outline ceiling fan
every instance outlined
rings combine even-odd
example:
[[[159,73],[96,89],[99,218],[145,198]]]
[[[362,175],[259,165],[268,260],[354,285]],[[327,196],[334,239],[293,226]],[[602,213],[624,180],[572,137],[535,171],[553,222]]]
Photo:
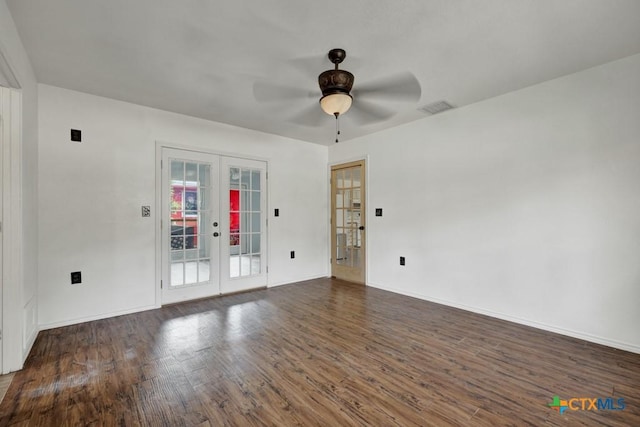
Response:
[[[392,108],[384,105],[384,101],[398,101],[415,102],[419,100],[421,95],[421,89],[420,84],[414,75],[408,72],[398,74],[385,78],[372,81],[368,83],[354,85],[355,78],[353,74],[338,67],[346,59],[346,52],[342,49],[331,49],[328,54],[329,61],[334,64],[334,68],[322,72],[318,77],[318,84],[322,95],[319,100],[320,108],[316,105],[311,104],[291,119],[293,122],[309,126],[320,126],[323,121],[323,112],[336,118],[336,142],[340,133],[338,125],[338,118],[344,116],[357,125],[365,125],[386,120],[390,118],[398,112]],[[254,97],[261,102],[271,102],[275,100],[303,99],[310,97],[317,97],[317,92],[311,92],[293,87],[276,85],[265,82],[257,82],[254,86]]]

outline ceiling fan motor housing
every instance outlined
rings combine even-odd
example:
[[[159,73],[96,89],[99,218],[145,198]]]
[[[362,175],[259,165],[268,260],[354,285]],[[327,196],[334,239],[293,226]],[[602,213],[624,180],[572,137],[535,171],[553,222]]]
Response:
[[[336,69],[325,71],[319,75],[318,82],[323,96],[325,96],[338,93],[349,94],[352,88],[354,82],[354,78],[353,74],[345,70]]]

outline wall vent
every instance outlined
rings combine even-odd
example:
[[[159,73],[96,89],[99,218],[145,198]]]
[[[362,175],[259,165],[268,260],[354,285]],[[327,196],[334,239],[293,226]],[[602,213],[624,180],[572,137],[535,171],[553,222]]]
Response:
[[[438,101],[418,108],[418,110],[424,112],[428,113],[432,115],[436,114],[455,108],[454,106],[443,100],[442,101]]]

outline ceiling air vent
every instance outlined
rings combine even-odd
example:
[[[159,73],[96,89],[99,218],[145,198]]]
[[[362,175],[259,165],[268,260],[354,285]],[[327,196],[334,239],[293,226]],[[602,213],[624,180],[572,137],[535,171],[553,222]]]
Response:
[[[438,101],[424,106],[417,109],[420,111],[428,113],[432,115],[440,113],[454,108],[454,106],[443,100],[444,101]]]

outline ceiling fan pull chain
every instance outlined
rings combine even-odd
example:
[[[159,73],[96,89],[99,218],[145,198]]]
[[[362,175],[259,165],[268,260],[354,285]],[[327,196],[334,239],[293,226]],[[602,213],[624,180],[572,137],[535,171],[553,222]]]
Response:
[[[340,135],[339,122],[339,113],[334,113],[334,114],[336,118],[336,138],[335,142],[338,143],[339,141],[338,136]]]

